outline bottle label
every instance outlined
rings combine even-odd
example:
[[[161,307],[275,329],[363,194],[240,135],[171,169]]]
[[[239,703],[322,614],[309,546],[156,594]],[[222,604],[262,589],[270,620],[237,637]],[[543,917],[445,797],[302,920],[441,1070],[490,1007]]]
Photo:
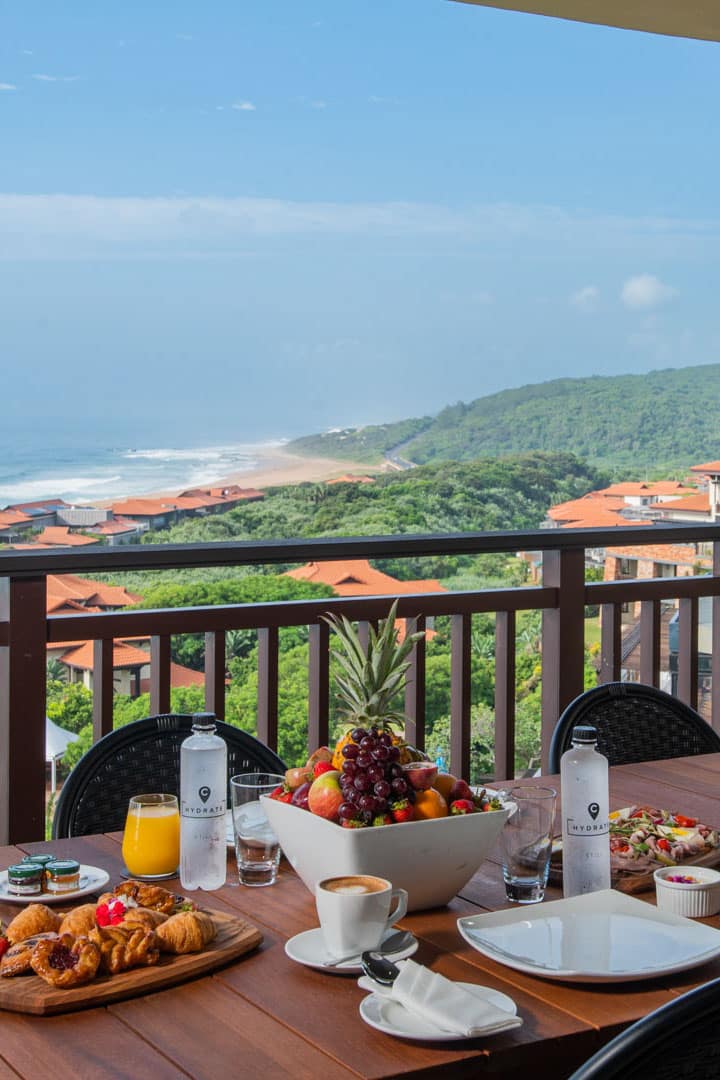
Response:
[[[217,797],[207,785],[203,785],[195,792],[189,793],[190,798],[181,797],[181,816],[193,818],[207,818],[223,816],[226,811],[226,799],[224,795]]]
[[[609,831],[609,821],[605,818],[600,818],[600,805],[596,802],[590,802],[587,807],[588,819],[581,819],[570,817],[566,817],[566,834],[570,836],[590,836],[607,835]]]

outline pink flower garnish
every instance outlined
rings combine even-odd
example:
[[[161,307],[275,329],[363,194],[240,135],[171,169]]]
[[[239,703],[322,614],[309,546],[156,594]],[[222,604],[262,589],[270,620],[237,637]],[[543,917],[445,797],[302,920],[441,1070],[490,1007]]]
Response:
[[[122,899],[118,898],[114,898],[105,903],[98,905],[96,909],[96,923],[101,927],[116,925],[123,921],[127,908]]]

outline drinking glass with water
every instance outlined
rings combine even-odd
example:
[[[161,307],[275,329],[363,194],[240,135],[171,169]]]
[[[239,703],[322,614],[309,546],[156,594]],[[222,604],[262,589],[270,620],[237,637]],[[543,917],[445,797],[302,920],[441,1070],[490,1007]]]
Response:
[[[556,799],[556,790],[546,787],[528,786],[514,787],[508,797],[516,806],[505,825],[501,834],[504,879],[507,899],[519,903],[536,903],[543,899],[548,877],[552,847]]]
[[[279,843],[268,821],[259,797],[269,794],[284,782],[285,776],[266,773],[246,773],[231,777],[232,818],[239,879],[241,884],[249,886],[263,886],[273,884],[276,880],[280,856]]]

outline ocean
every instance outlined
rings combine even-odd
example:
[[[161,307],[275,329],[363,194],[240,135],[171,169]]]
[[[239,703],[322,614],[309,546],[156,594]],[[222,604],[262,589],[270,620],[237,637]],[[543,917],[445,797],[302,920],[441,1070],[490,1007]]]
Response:
[[[256,468],[281,443],[232,444],[193,447],[150,447],[54,446],[28,445],[27,441],[20,445],[11,442],[0,445],[0,509],[9,504],[33,501],[49,497],[59,497],[70,503],[105,502],[131,496],[210,485],[233,474]]]

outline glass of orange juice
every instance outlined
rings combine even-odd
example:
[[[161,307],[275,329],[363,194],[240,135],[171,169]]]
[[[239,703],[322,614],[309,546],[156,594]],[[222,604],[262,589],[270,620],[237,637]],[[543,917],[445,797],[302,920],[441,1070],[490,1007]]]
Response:
[[[175,876],[179,862],[180,822],[177,796],[153,793],[133,796],[129,802],[122,847],[122,854],[127,870],[132,877],[147,879],[165,878]]]

